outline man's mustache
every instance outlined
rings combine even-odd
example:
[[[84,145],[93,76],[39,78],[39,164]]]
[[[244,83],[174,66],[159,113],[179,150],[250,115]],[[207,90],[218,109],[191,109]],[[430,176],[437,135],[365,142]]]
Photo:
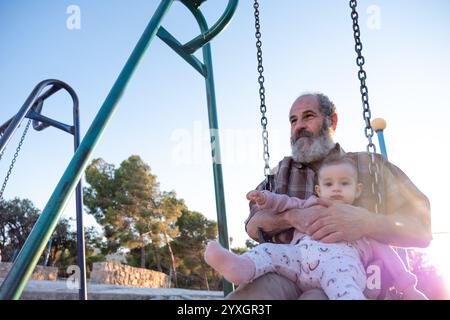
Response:
[[[291,143],[292,145],[296,143],[297,142],[299,138],[305,137],[310,138],[314,137],[314,135],[313,133],[308,131],[304,129],[303,129],[296,133],[294,137],[291,137]]]
[[[296,140],[302,137],[306,137],[310,138],[314,136],[312,132],[306,131],[308,130],[302,129],[304,130],[300,130],[296,135],[295,138]]]

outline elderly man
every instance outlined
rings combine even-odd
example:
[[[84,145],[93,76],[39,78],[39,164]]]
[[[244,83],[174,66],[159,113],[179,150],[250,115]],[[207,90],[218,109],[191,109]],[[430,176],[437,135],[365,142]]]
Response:
[[[268,210],[260,209],[250,202],[250,214],[246,222],[246,231],[251,238],[258,241],[270,241],[278,243],[288,243],[291,239],[294,228],[309,235],[312,239],[328,243],[347,241],[354,241],[363,237],[369,237],[384,243],[401,247],[427,247],[431,239],[430,205],[427,197],[421,193],[401,170],[378,155],[374,158],[379,168],[379,191],[383,202],[378,214],[374,214],[376,199],[372,191],[373,176],[369,171],[370,155],[364,152],[352,153],[345,153],[338,143],[333,142],[332,135],[336,129],[338,118],[334,104],[322,93],[302,95],[296,99],[291,108],[290,113],[292,156],[284,158],[273,171],[271,178],[274,192],[305,199],[313,194],[316,171],[325,157],[334,153],[345,154],[354,159],[358,166],[358,174],[363,186],[362,195],[354,205],[338,204],[325,207],[318,205],[303,209],[294,209],[275,214]],[[316,289],[302,293],[293,282],[277,274],[271,273],[261,277],[229,294],[226,299],[327,299],[322,290]],[[261,183],[257,189],[262,190],[265,183]]]

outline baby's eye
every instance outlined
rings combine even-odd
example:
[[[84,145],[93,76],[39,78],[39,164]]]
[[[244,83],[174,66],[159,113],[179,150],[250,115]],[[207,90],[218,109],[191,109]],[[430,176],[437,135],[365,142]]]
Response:
[[[325,186],[329,187],[332,186],[332,183],[325,183]]]

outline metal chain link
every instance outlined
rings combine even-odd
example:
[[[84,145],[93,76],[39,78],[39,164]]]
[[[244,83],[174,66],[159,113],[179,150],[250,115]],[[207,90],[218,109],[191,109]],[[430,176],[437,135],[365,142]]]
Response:
[[[263,158],[265,163],[264,172],[267,181],[269,180],[270,170],[269,160],[270,158],[269,151],[268,136],[267,125],[268,121],[266,116],[265,116],[267,109],[265,102],[265,92],[263,70],[264,72],[262,53],[262,47],[260,25],[260,20],[259,5],[258,0],[255,0],[253,6],[254,8],[255,26],[256,33],[255,31],[257,53],[257,57],[258,65],[257,69],[259,74],[258,81],[260,86],[259,91],[260,101],[261,123],[262,128],[263,150]]]
[[[25,129],[18,146],[14,155],[8,171],[3,183],[2,187],[0,191],[0,201],[4,200],[3,199],[3,194],[10,176],[13,168],[16,161],[22,145],[26,136],[28,130],[32,121],[30,118]]]
[[[362,97],[363,111],[363,116],[366,125],[364,132],[368,140],[367,151],[370,155],[369,172],[374,178],[372,182],[372,194],[376,197],[375,206],[375,212],[379,214],[382,204],[382,200],[379,185],[379,177],[380,169],[375,160],[376,147],[372,141],[374,133],[373,127],[371,125],[371,112],[369,104],[368,91],[366,84],[367,75],[363,67],[365,60],[362,54],[362,43],[360,37],[360,30],[358,22],[358,14],[356,10],[357,4],[357,0],[350,0],[350,8],[352,9],[351,16],[353,23],[353,27],[355,43],[355,50],[357,54],[356,62],[359,68],[358,75],[360,82],[360,92]]]

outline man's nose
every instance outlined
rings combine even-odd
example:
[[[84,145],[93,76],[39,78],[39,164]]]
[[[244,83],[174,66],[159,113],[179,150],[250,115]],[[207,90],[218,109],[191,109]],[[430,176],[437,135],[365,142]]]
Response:
[[[300,121],[297,121],[294,127],[294,132],[296,135],[303,130],[307,129],[307,128],[304,122]]]

